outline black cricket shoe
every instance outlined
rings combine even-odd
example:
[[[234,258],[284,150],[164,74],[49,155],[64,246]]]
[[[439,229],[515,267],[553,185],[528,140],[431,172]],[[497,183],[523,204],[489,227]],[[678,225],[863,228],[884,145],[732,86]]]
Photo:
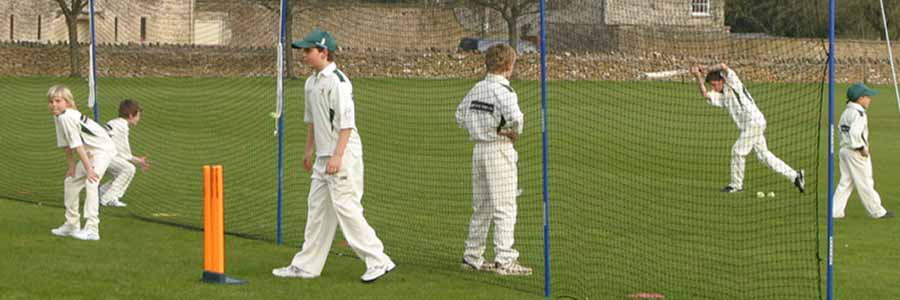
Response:
[[[730,186],[726,186],[720,190],[721,192],[728,193],[736,193],[741,192],[744,190],[742,189],[738,189],[733,187],[729,185]]]
[[[801,193],[805,193],[805,172],[802,168],[798,173],[794,180],[794,184],[798,189]]]

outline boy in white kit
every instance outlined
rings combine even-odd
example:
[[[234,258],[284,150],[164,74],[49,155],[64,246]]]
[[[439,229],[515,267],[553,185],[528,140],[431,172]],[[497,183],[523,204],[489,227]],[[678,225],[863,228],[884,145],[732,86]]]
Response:
[[[841,117],[839,124],[841,138],[840,147],[840,166],[841,177],[833,196],[833,218],[840,219],[845,218],[845,209],[854,185],[857,190],[861,201],[871,217],[881,219],[894,217],[894,213],[885,209],[882,205],[880,196],[874,188],[874,183],[870,153],[868,125],[866,110],[871,102],[870,96],[877,95],[877,91],[870,89],[861,83],[856,83],[848,89],[847,95],[848,99],[847,107]]]
[[[519,253],[513,247],[517,208],[516,200],[518,188],[517,181],[517,165],[518,155],[513,145],[523,130],[524,116],[520,110],[516,93],[510,86],[509,79],[512,75],[516,59],[516,52],[509,45],[501,44],[489,48],[485,55],[487,73],[486,77],[472,88],[460,103],[455,114],[457,124],[468,131],[471,139],[475,144],[472,159],[473,214],[471,218],[468,237],[465,243],[465,251],[462,262],[462,269],[474,271],[493,271],[501,275],[530,275],[533,270],[518,263]],[[494,225],[495,261],[490,263],[485,262],[484,253],[486,246],[486,240],[492,221]]]
[[[805,192],[805,173],[802,169],[798,172],[789,166],[769,151],[765,137],[766,123],[765,117],[757,107],[754,100],[735,72],[724,63],[709,67],[695,66],[690,70],[695,76],[699,84],[700,93],[712,106],[727,108],[734,121],[741,132],[739,138],[733,146],[731,164],[731,183],[723,188],[722,192],[732,193],[743,191],[743,186],[745,163],[745,158],[751,150],[755,151],[758,159],[770,168],[790,180],[798,188],[801,193]],[[712,86],[713,91],[707,91],[703,76],[706,72],[705,81]]]
[[[116,149],[106,131],[98,124],[78,111],[72,95],[71,91],[62,85],[57,85],[50,88],[48,92],[48,108],[51,114],[55,116],[55,121],[57,140],[57,146],[64,149],[66,156],[68,168],[66,173],[64,189],[64,198],[66,222],[61,226],[50,231],[56,236],[70,236],[82,240],[99,240],[99,219],[98,184],[111,160],[116,154]],[[79,209],[79,194],[83,188],[86,192],[84,207],[85,227],[81,228]],[[76,164],[73,152],[77,153],[79,160]]]
[[[294,257],[290,265],[272,270],[273,275],[280,277],[294,277],[310,279],[320,276],[333,242],[336,226],[340,226],[349,245],[366,264],[366,272],[360,277],[363,283],[373,282],[395,268],[395,264],[384,252],[384,246],[364,217],[361,202],[363,194],[363,160],[361,140],[356,127],[354,105],[352,97],[352,86],[347,76],[337,68],[334,62],[334,53],[337,48],[334,38],[327,32],[315,29],[302,40],[293,43],[292,47],[303,49],[305,62],[316,71],[305,82],[305,113],[304,120],[308,126],[303,168],[313,173],[308,200],[308,213],[302,248]]]
[[[149,162],[145,157],[132,156],[129,139],[129,127],[137,125],[141,119],[142,109],[137,101],[127,99],[120,102],[119,109],[119,117],[108,122],[106,128],[114,143],[118,153],[111,161],[107,171],[112,176],[111,180],[100,186],[100,203],[105,206],[120,207],[124,207],[128,205],[120,200],[127,189],[135,173],[135,168],[132,163],[140,165],[145,172],[150,167]]]

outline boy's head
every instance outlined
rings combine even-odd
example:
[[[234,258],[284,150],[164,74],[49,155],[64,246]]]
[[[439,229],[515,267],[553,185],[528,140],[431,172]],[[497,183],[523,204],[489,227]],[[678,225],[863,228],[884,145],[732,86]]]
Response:
[[[868,108],[871,101],[870,96],[878,95],[878,91],[869,88],[862,83],[854,83],[849,89],[848,87],[847,96],[848,102],[852,102],[857,103],[866,108]]]
[[[63,85],[59,84],[51,87],[48,91],[48,108],[51,114],[58,115],[65,111],[67,108],[78,109],[74,101],[74,97],[69,89]]]
[[[725,80],[724,79],[719,71],[715,71],[707,73],[705,81],[711,85],[713,89],[717,92],[722,92],[724,89]]]
[[[516,60],[516,51],[510,46],[506,44],[499,44],[489,48],[485,55],[485,61],[487,72],[491,74],[505,75],[508,77],[510,76],[514,67]]]
[[[335,55],[334,53],[337,49],[336,42],[331,34],[326,31],[323,31],[319,29],[315,29],[302,40],[293,42],[292,45],[293,48],[303,49],[304,53],[304,61],[309,65],[318,70],[322,70],[331,62],[335,61]]]
[[[142,109],[140,105],[137,101],[129,99],[121,101],[119,105],[119,117],[127,120],[130,125],[136,125],[140,120]]]

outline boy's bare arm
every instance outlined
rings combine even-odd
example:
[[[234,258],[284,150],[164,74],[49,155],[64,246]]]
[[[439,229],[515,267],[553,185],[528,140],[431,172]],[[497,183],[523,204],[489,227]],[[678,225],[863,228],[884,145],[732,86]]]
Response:
[[[303,164],[306,171],[310,171],[312,169],[314,152],[314,124],[310,123],[307,125],[308,129],[305,147]]]
[[[86,175],[89,182],[95,182],[99,181],[99,177],[94,173],[93,167],[89,157],[85,151],[83,146],[78,146],[75,150],[78,154],[81,161],[86,172]]]
[[[702,66],[696,65],[698,66],[691,67],[690,71],[695,77],[698,83],[701,96],[705,98],[709,98],[707,88],[706,88],[703,76],[704,73],[706,68]]]
[[[76,164],[72,153],[72,149],[67,147],[64,150],[66,157],[67,166],[66,177],[73,177],[75,174],[75,170]]]
[[[725,63],[721,63],[719,64],[713,65],[706,67],[707,71],[710,72],[716,72],[724,70],[728,70],[729,68]]]
[[[345,128],[340,130],[338,141],[333,154],[327,165],[326,172],[330,174],[337,173],[340,169],[342,161],[343,156],[351,134],[353,129],[351,128]]]

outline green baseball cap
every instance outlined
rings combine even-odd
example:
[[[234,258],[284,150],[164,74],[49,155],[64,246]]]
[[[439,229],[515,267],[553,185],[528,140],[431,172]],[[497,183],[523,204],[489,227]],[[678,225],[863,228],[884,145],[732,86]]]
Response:
[[[326,49],[330,51],[336,51],[337,47],[336,43],[332,35],[326,31],[323,31],[317,28],[312,31],[302,40],[293,42],[292,45],[293,48],[322,48]]]
[[[878,91],[869,88],[862,83],[854,83],[847,91],[847,97],[849,101],[855,102],[859,98],[865,96],[873,96],[878,94]]]

